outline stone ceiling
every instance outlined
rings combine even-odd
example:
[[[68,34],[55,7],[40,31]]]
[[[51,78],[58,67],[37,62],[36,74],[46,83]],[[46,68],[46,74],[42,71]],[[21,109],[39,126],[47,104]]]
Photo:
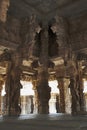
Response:
[[[38,18],[38,19],[42,20],[44,19],[48,21],[46,22],[48,22],[57,15],[63,16],[69,18],[74,18],[78,16],[80,14],[84,14],[82,13],[87,12],[87,0],[10,0],[10,5],[8,10],[8,14],[9,14],[15,17],[19,18],[28,17],[32,15],[32,14],[36,14]],[[10,43],[10,41],[8,45],[7,41],[4,42],[0,41],[0,53],[2,53],[2,51],[6,48],[12,48],[10,49],[16,48],[16,45],[14,43]],[[55,66],[56,65],[57,65],[63,62],[61,59],[54,59]],[[27,65],[25,66],[29,66],[30,60],[29,63],[25,61],[27,63],[23,63]],[[3,68],[4,70],[4,67]]]
[[[52,17],[57,14],[62,15],[66,17],[71,16],[75,16],[79,13],[84,12],[86,9],[87,11],[87,0],[11,0],[10,5],[11,5],[9,9],[9,13],[16,16],[17,17],[23,17],[31,15],[31,13],[35,13],[41,18],[48,18]]]

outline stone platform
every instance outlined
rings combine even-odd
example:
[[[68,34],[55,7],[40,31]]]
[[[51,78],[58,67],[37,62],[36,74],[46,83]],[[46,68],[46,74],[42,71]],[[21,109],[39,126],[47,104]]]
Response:
[[[27,115],[22,116],[24,115],[22,115],[18,117],[12,117],[12,116],[10,117],[6,116],[4,117],[0,116],[0,130],[87,130],[87,115],[82,115],[74,116],[62,114],[50,114],[46,115],[42,114],[44,115],[34,114],[31,114]]]

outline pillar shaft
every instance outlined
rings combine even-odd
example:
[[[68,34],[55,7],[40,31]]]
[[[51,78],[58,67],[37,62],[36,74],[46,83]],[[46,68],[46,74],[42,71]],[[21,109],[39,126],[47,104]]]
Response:
[[[78,88],[79,93],[78,91],[79,95],[79,101],[80,107],[80,111],[85,111],[84,106],[85,105],[84,102],[84,98],[83,87],[84,89],[83,84],[82,75],[82,71],[79,72],[77,83],[78,85],[79,90]]]
[[[21,70],[20,65],[21,67],[21,60],[20,56],[16,55],[13,57],[12,56],[12,60],[8,62],[7,72],[6,85],[5,84],[6,92],[6,114],[9,115],[19,115],[21,111],[19,104],[20,104],[20,89],[22,86],[20,82],[20,78]],[[16,58],[16,62],[15,60]]]
[[[48,72],[48,27],[47,25],[43,25],[43,30],[41,32],[41,49],[40,60],[40,64],[41,64],[39,68],[38,69],[38,81],[37,85],[38,99],[38,109],[39,113],[44,114],[49,113],[49,107],[48,103],[49,105],[50,93],[50,87],[48,85],[48,75],[49,77]]]
[[[60,111],[61,113],[65,113],[65,100],[64,87],[64,79],[62,78],[60,79],[58,79],[58,86],[59,90],[60,94],[59,92],[60,104],[59,102],[60,107]]]
[[[70,78],[70,85],[69,85],[71,93],[72,99],[72,104],[71,108],[72,110],[72,114],[76,114],[79,110],[80,112],[79,101],[79,97],[77,84],[76,77],[75,75],[74,77]]]

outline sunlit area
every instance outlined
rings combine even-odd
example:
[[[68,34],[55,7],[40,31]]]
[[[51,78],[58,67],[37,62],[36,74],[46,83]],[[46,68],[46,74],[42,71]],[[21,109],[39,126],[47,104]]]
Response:
[[[23,81],[21,81],[21,83],[23,87],[20,92],[21,96],[23,96],[34,95],[34,93],[33,86],[31,82]]]
[[[34,107],[32,110],[32,106],[34,106],[34,92],[32,82],[26,81],[21,81],[21,83],[23,87],[20,91],[21,99],[21,114],[23,115],[24,114],[28,114],[33,113],[34,109]]]
[[[52,80],[54,81],[49,81],[49,85],[51,88],[51,93],[55,93],[59,94],[58,84],[57,80]]]
[[[21,101],[21,114],[25,114],[36,113],[38,112],[37,106],[34,104],[36,104],[36,100],[38,100],[34,98],[36,98],[33,88],[33,86],[32,82],[26,81],[21,81],[22,86],[23,86],[20,91]],[[49,81],[49,85],[51,88],[51,97],[49,101],[49,113],[58,113],[57,107],[59,106],[57,106],[59,99],[59,93],[58,84],[57,80],[52,80],[54,81]],[[85,80],[83,80],[84,90],[83,89],[84,94],[85,106],[86,111],[87,109],[87,81]],[[6,93],[5,90],[5,83],[2,88],[1,94],[2,98],[2,105],[1,103],[2,109],[4,109],[3,105],[4,107],[3,100],[5,99],[4,97]],[[69,88],[68,90],[70,91]],[[68,101],[68,98],[67,99]]]
[[[21,83],[23,87],[20,91],[21,101],[21,111],[22,109],[21,114],[24,114],[37,113],[37,111],[35,107],[36,107],[35,104],[35,96],[32,83],[27,81],[21,81]],[[49,101],[49,112],[52,113],[56,113],[56,96],[59,95],[58,83],[57,80],[53,80],[55,81],[49,81],[49,85],[51,88],[51,97]],[[1,94],[4,98],[5,93],[6,95],[5,89],[5,85],[4,83],[3,88]]]
[[[49,85],[51,88],[51,97],[49,101],[49,113],[57,113],[56,106],[56,102],[58,101],[56,101],[58,97],[59,93],[58,84],[57,80],[52,80],[54,81],[49,81]]]
[[[86,93],[87,93],[87,81],[84,81],[84,88],[83,92]]]
[[[84,97],[85,109],[87,112],[87,80],[84,79],[83,81],[84,87],[84,91],[83,89],[84,95]]]
[[[5,83],[2,87],[1,96],[4,96],[6,94],[5,89]]]

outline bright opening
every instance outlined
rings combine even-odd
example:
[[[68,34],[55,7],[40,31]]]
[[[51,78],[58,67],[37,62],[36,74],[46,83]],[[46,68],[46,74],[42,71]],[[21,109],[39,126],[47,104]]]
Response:
[[[4,96],[6,94],[5,89],[5,83],[2,88],[1,95],[2,96]]]
[[[34,95],[34,93],[33,86],[31,82],[23,81],[21,81],[21,83],[23,87],[20,92],[20,95],[23,96]]]
[[[60,94],[59,93],[58,84],[57,80],[52,80],[54,81],[49,81],[49,85],[51,88],[51,97],[49,101],[49,113],[56,113],[56,95]]]
[[[57,80],[53,80],[55,81],[49,81],[49,85],[51,88],[51,99],[49,101],[49,112],[52,113],[56,113],[56,109],[55,105],[56,101],[56,95],[59,94],[59,90],[57,86],[58,86],[58,84]],[[23,87],[20,91],[20,95],[25,98],[26,98],[27,96],[28,100],[30,99],[28,97],[33,96],[34,98],[34,92],[32,83],[27,81],[21,81],[21,83]],[[5,85],[3,85],[3,88],[1,94],[3,97],[6,93],[5,90]],[[27,108],[22,108],[26,111]],[[30,105],[28,103],[27,101],[27,105]]]
[[[52,80],[54,81],[49,81],[49,85],[51,88],[51,93],[55,93],[59,94],[59,90],[57,86],[58,86],[58,84],[57,80]]]
[[[87,93],[87,81],[84,81],[84,88],[83,92],[86,93]]]

